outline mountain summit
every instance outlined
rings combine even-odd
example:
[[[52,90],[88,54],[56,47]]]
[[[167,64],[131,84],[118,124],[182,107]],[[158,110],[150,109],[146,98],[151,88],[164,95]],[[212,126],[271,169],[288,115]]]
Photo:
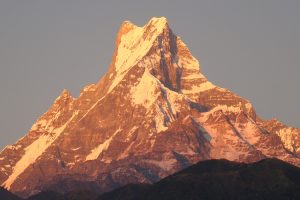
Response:
[[[199,62],[193,56],[180,37],[176,36],[170,28],[166,18],[152,18],[144,27],[138,27],[128,21],[122,23],[116,39],[116,47],[109,70],[98,83],[88,85],[83,88],[78,98],[73,98],[67,90],[63,91],[46,113],[39,118],[25,136],[12,145],[6,147],[0,154],[0,183],[6,188],[22,196],[27,196],[43,190],[54,190],[60,192],[65,192],[77,189],[92,189],[102,192],[131,183],[152,183],[201,160],[225,158],[232,161],[253,162],[268,157],[275,157],[300,166],[300,150],[299,129],[288,127],[276,120],[265,121],[257,116],[251,103],[226,89],[216,86],[207,80],[200,70]]]

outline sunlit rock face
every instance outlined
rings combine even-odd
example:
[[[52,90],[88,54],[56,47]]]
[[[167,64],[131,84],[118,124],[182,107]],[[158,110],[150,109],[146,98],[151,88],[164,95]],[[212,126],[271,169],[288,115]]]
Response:
[[[214,158],[225,158],[233,161],[252,162],[268,157],[275,157],[300,166],[299,154],[300,150],[299,130],[285,126],[277,121],[265,121],[257,117],[254,109],[249,101],[240,97],[226,89],[219,87],[208,81],[201,72],[199,64],[182,40],[170,28],[166,18],[152,18],[144,27],[138,27],[127,21],[122,24],[116,40],[116,48],[109,70],[99,82],[84,87],[77,98],[72,97],[68,91],[64,90],[47,112],[40,117],[25,136],[12,145],[6,147],[0,154],[0,182],[6,188],[23,196],[27,196],[42,190],[49,189],[64,192],[76,189],[92,189],[102,192],[130,183],[151,183],[199,161]]]

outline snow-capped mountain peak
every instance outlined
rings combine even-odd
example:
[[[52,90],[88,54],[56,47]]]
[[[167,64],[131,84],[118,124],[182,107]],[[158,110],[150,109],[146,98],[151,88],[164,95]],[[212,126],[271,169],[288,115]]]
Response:
[[[116,41],[116,50],[112,64],[113,68],[113,76],[114,81],[110,87],[108,91],[109,92],[121,81],[124,76],[129,69],[137,64],[145,57],[153,46],[155,41],[162,35],[163,31],[168,31],[169,29],[167,21],[165,17],[159,18],[152,18],[144,27],[139,27],[135,25],[128,21],[126,21],[121,25]]]
[[[299,129],[288,127],[274,120],[266,121],[257,116],[251,103],[226,89],[217,86],[207,80],[200,70],[200,64],[180,38],[174,34],[166,18],[162,17],[152,19],[141,28],[128,21],[123,22],[117,35],[115,51],[108,71],[98,83],[85,86],[81,91],[79,97],[73,98],[67,90],[63,91],[46,113],[37,120],[27,134],[14,144],[7,147],[0,153],[0,183],[7,188],[24,196],[43,190],[55,190],[61,192],[72,190],[78,187],[88,189],[98,188],[103,192],[125,184],[141,182],[147,183],[154,182],[176,171],[201,160],[216,158],[223,158],[236,161],[249,162],[256,161],[266,157],[276,157],[300,166],[300,136]]]

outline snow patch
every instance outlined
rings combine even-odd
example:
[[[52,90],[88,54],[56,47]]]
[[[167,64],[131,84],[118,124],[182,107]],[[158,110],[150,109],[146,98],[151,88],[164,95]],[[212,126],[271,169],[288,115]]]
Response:
[[[76,147],[78,148],[73,148],[70,150],[75,151],[76,151],[80,149],[82,147]]]
[[[191,94],[203,92],[214,88],[217,87],[210,82],[208,81],[205,82],[204,82],[199,85],[193,85],[191,89],[186,89],[182,90],[182,93],[185,94]]]
[[[286,148],[292,152],[296,151],[295,150],[294,145],[295,142],[293,138],[293,128],[283,128],[278,131],[275,133],[279,136],[285,147]]]
[[[103,96],[103,97],[96,101],[96,103],[95,103],[90,107],[88,111],[86,111],[86,112],[78,121],[78,123],[88,115],[90,111],[92,111],[97,105],[105,96]]]
[[[13,168],[13,171],[8,178],[2,185],[3,186],[8,189],[10,189],[12,184],[15,182],[19,175],[20,175],[45,152],[64,130],[67,126],[69,123],[77,113],[76,111],[71,118],[62,126],[58,128],[54,129],[53,129],[51,133],[46,135],[42,135],[24,149],[25,151],[24,155],[21,158],[15,165]]]
[[[12,173],[9,177],[3,184],[4,188],[10,189],[11,186],[15,181],[20,174],[30,165],[35,162],[35,161],[38,157],[42,155],[42,154],[53,142],[57,137],[59,135],[42,135],[30,145],[29,146],[25,148],[25,153],[22,157],[16,164],[13,169]]]
[[[153,45],[152,45],[158,36],[164,28],[167,22],[164,18],[152,18],[148,24],[143,27],[139,27],[135,26],[130,31],[123,35],[122,35],[120,43],[117,50],[117,54],[115,64],[116,74],[115,78],[112,83],[108,90],[108,93],[112,91],[112,90],[124,77],[126,73],[129,69],[137,64],[147,53]],[[150,30],[147,29],[150,27]]]
[[[86,156],[86,161],[91,160],[96,160],[100,155],[103,151],[107,150],[112,140],[117,133],[121,131],[121,129],[118,129],[112,136],[99,145],[90,152],[91,153]]]
[[[129,141],[131,138],[133,134],[138,128],[138,126],[134,126],[128,133],[125,141]]]
[[[131,92],[130,90],[131,95],[131,99],[134,104],[138,105],[142,105],[146,108],[149,108],[156,100],[159,95],[159,85],[156,79],[151,75],[147,69],[145,69],[145,71],[137,86],[131,88]]]

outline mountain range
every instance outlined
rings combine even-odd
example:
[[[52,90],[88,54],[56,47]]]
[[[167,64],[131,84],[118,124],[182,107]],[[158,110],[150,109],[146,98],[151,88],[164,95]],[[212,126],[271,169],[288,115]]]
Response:
[[[0,152],[0,182],[3,187],[20,196],[27,197],[43,191],[54,191],[60,193],[65,193],[79,189],[95,191],[99,194],[130,184],[151,184],[200,161],[215,159],[226,159],[231,161],[249,163],[272,157],[300,167],[300,129],[287,126],[275,119],[265,120],[259,117],[251,103],[226,89],[213,84],[202,74],[199,62],[192,54],[181,38],[174,33],[165,17],[154,18],[141,28],[128,21],[123,22],[117,35],[113,57],[107,72],[97,83],[85,86],[77,98],[71,96],[69,90],[64,90],[49,109],[33,125],[27,134],[12,145],[7,146]]]

